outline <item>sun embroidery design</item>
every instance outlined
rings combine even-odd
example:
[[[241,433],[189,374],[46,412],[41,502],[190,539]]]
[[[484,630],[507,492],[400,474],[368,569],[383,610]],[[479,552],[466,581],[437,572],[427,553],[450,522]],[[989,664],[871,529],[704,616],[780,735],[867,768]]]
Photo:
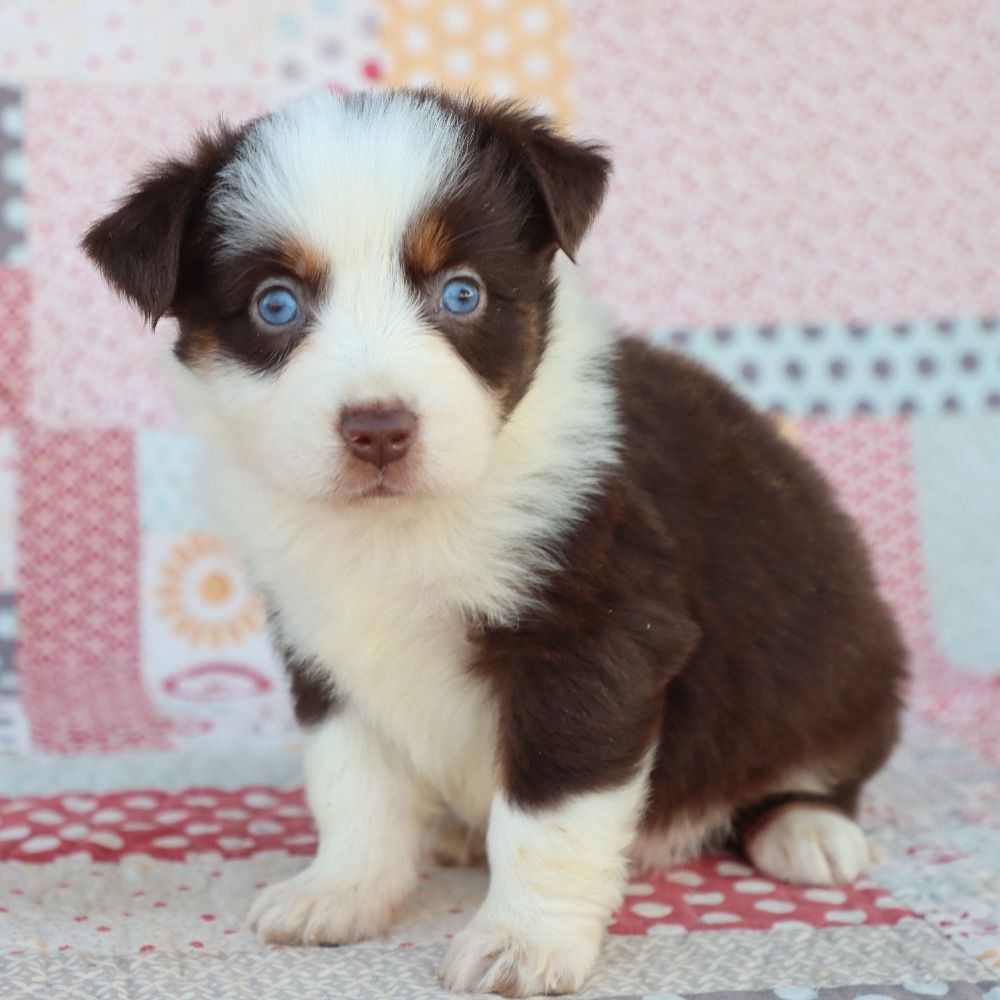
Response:
[[[222,539],[202,534],[190,534],[174,549],[163,566],[157,591],[159,610],[177,633],[195,645],[215,648],[240,641],[263,626],[265,616],[263,602],[250,588],[229,546]]]

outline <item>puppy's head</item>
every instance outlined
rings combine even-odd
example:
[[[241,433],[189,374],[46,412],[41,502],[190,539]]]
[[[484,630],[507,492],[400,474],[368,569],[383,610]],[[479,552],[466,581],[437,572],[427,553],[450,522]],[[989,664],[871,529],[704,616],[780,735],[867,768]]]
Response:
[[[251,468],[276,487],[304,499],[357,500],[378,496],[439,495],[464,491],[486,472],[498,430],[528,388],[544,351],[553,299],[551,264],[557,248],[573,256],[601,201],[610,165],[597,149],[562,138],[546,121],[512,105],[485,105],[429,92],[400,92],[343,97],[322,92],[239,128],[202,136],[192,157],[160,164],[147,173],[117,211],[90,228],[83,246],[111,283],[154,322],[163,315],[175,316],[180,330],[173,353],[185,370],[186,393]]]

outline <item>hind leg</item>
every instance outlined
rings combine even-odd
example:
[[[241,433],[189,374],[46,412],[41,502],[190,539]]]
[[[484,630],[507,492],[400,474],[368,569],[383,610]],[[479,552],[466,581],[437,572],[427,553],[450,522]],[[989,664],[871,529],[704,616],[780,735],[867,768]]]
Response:
[[[790,883],[819,886],[838,886],[853,883],[875,859],[866,837],[855,819],[861,790],[866,781],[885,762],[898,734],[894,701],[880,716],[874,716],[860,737],[841,746],[836,754],[819,763],[793,770],[773,793],[748,808],[740,809],[734,818],[734,828],[750,860],[763,873]]]
[[[749,858],[760,871],[774,878],[797,884],[824,886],[846,885],[856,880],[873,859],[866,837],[856,822],[833,804],[820,801],[793,801],[767,812],[744,836],[744,845]]]

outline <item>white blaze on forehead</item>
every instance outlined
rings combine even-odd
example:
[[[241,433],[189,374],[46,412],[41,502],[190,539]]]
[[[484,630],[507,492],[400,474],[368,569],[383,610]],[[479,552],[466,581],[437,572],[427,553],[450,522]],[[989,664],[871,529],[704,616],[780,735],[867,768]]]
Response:
[[[491,457],[500,418],[496,399],[423,315],[421,295],[406,282],[402,259],[403,239],[410,225],[459,183],[469,141],[459,121],[433,101],[406,94],[370,95],[347,100],[325,91],[291,104],[253,126],[235,160],[222,170],[209,210],[222,229],[222,254],[244,254],[270,246],[299,248],[327,262],[333,279],[312,306],[310,333],[291,354],[276,378],[262,378],[235,359],[217,358],[200,376],[211,392],[205,399],[242,462],[273,485],[312,499],[346,490],[350,469],[337,428],[341,413],[349,407],[396,401],[415,412],[420,432],[411,464],[423,490],[448,494],[467,488],[482,475]]]
[[[211,205],[212,216],[223,226],[223,252],[243,252],[261,244],[294,239],[325,254],[337,266],[364,261],[372,263],[398,247],[409,222],[433,199],[456,185],[468,146],[458,120],[434,102],[407,94],[372,94],[350,100],[324,90],[289,104],[252,126],[238,156],[221,171]]]

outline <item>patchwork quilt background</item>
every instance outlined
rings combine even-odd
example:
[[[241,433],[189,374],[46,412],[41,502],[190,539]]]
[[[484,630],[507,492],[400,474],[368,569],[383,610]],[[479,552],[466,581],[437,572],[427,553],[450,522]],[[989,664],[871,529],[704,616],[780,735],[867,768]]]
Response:
[[[265,636],[263,609],[216,524],[198,507],[196,443],[184,433],[155,369],[168,332],[153,335],[105,289],[75,248],[81,232],[148,158],[186,147],[193,129],[220,116],[245,117],[314,86],[348,88],[434,81],[537,101],[582,135],[607,140],[617,161],[611,193],[583,261],[595,291],[623,326],[698,357],[782,422],[785,432],[820,463],[863,526],[914,656],[906,740],[867,796],[862,817],[883,858],[859,886],[838,891],[792,888],[767,881],[734,857],[708,857],[631,887],[586,997],[749,996],[796,1000],[908,997],[1000,998],[1000,10],[998,0],[577,0],[76,0],[0,1],[0,997],[410,998],[444,996],[433,975],[445,944],[483,897],[486,872],[429,870],[402,922],[387,939],[348,948],[301,950],[260,946],[242,922],[256,889],[301,868],[316,842],[303,799],[285,682]]]

